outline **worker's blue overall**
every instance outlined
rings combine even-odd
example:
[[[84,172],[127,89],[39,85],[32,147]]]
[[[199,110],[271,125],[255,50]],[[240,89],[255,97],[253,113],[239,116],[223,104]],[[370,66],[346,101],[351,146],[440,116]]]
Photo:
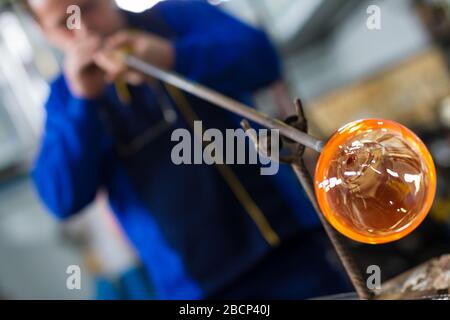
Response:
[[[93,201],[99,188],[107,189],[112,208],[129,239],[137,250],[150,275],[160,298],[167,299],[232,298],[305,298],[346,290],[345,282],[325,257],[329,247],[318,228],[317,218],[290,169],[284,166],[276,176],[262,176],[258,165],[209,166],[205,165],[174,165],[171,159],[171,152],[176,143],[171,141],[171,134],[177,128],[190,128],[194,119],[202,119],[204,128],[238,128],[239,119],[231,114],[191,96],[169,91],[161,84],[158,90],[147,86],[129,87],[132,99],[129,105],[123,105],[114,87],[109,88],[104,97],[94,100],[77,99],[71,95],[63,75],[53,82],[47,106],[47,119],[42,147],[33,174],[38,191],[46,205],[61,219],[78,212]],[[239,99],[245,99],[249,93],[278,79],[280,71],[277,55],[264,33],[243,24],[203,1],[171,1],[165,1],[143,14],[126,14],[131,27],[151,32],[171,39],[176,47],[176,72]],[[171,104],[177,115],[175,122],[163,121],[163,111]]]

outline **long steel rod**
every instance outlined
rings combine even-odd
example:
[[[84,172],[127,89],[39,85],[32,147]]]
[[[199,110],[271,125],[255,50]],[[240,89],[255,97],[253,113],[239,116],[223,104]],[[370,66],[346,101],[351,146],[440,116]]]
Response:
[[[278,129],[282,135],[320,153],[324,145],[322,141],[314,137],[302,132],[291,126],[279,120],[273,118],[246,105],[207,87],[189,80],[177,74],[157,67],[131,55],[126,55],[123,60],[127,66],[144,74],[174,86],[184,91],[207,101],[261,125],[269,129]]]

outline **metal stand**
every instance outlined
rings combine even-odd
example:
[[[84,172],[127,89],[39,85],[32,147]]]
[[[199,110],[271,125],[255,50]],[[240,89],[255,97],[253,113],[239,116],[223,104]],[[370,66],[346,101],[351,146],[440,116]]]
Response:
[[[296,175],[317,213],[324,228],[354,287],[360,299],[367,300],[371,299],[375,296],[368,288],[360,271],[348,247],[345,242],[346,241],[326,220],[321,212],[315,196],[313,179],[305,164],[304,159],[305,146],[298,143],[282,137],[283,144],[288,146],[292,153],[288,156],[280,158],[280,162],[291,165]],[[291,117],[286,120],[287,124],[306,134],[308,133],[308,124],[304,112],[301,100],[297,99],[295,103],[296,111],[297,115]],[[258,145],[258,150],[264,150],[264,157],[269,151],[270,147]],[[240,123],[245,130],[251,129],[247,121]]]
[[[326,220],[321,212],[315,196],[313,179],[306,167],[303,156],[305,148],[302,147],[302,153],[297,160],[292,162],[291,165],[308,197],[315,209],[328,236],[337,253],[360,299],[368,300],[373,298],[373,293],[368,289],[361,272],[357,266],[353,257],[342,235],[337,232]],[[296,101],[297,117],[298,117],[297,121],[298,125],[296,127],[306,133],[308,132],[308,126],[301,101],[299,99]]]

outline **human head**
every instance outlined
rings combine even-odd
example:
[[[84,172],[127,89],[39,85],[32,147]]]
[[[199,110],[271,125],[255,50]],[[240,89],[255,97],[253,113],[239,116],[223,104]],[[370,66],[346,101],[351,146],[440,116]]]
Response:
[[[91,35],[107,36],[116,32],[124,26],[124,20],[116,6],[114,0],[26,0],[29,9],[42,29],[46,37],[57,47],[63,50],[78,40],[80,36]],[[70,30],[66,24],[70,15],[66,10],[73,5],[80,7],[81,17],[81,30]]]

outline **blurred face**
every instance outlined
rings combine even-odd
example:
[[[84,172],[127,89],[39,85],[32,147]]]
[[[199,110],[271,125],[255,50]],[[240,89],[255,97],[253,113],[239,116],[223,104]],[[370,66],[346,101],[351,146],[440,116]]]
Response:
[[[113,0],[28,0],[30,6],[36,18],[47,38],[57,47],[63,50],[84,36],[93,35],[105,36],[113,34],[123,28],[125,24],[124,20],[117,9]],[[67,12],[67,8],[72,5],[76,5],[80,7],[81,11],[81,30],[70,30],[67,26],[67,21],[70,16]]]

